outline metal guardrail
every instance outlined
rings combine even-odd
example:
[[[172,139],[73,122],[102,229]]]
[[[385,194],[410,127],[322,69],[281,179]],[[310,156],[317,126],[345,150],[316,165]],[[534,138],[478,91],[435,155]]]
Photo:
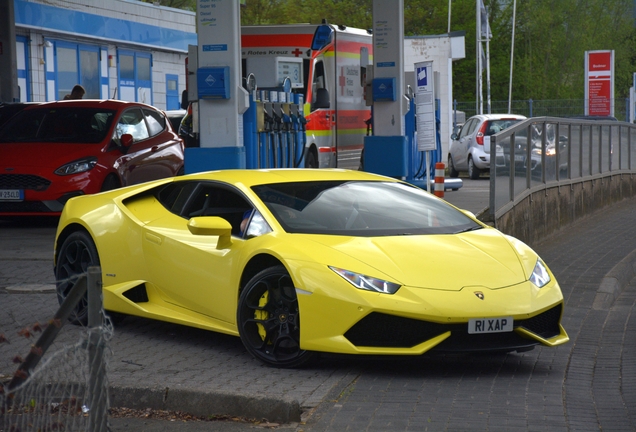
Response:
[[[636,174],[636,125],[625,122],[606,120],[587,120],[550,117],[538,117],[525,120],[490,137],[490,216],[494,222],[520,202],[538,191],[564,186],[569,186],[587,181],[623,173]]]

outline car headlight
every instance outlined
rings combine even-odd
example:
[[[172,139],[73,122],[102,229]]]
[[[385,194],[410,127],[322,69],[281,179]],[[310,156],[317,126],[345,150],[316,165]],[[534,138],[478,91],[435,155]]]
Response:
[[[329,268],[338,274],[358,289],[380,293],[393,294],[398,291],[401,285],[390,282],[372,277],[360,274],[330,266]]]
[[[546,267],[541,261],[542,260],[538,260],[535,266],[532,274],[529,279],[529,280],[539,288],[541,288],[550,282],[550,277]]]
[[[74,161],[64,165],[56,170],[55,169],[55,174],[63,176],[68,175],[76,174],[88,171],[92,169],[97,163],[97,158],[91,157]]]

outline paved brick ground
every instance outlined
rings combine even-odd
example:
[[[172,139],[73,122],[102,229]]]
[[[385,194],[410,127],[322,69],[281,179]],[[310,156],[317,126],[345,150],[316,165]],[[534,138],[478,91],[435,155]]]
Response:
[[[604,278],[621,260],[632,259],[636,244],[636,200],[627,200],[580,221],[533,248],[545,259],[561,284],[566,301],[563,323],[572,341],[555,349],[539,348],[526,353],[494,356],[482,355],[426,356],[411,358],[324,356],[319,364],[300,370],[278,370],[262,366],[248,355],[237,338],[130,317],[117,327],[111,344],[110,379],[114,394],[121,400],[127,396],[141,405],[176,409],[192,407],[208,412],[242,413],[256,417],[265,413],[293,419],[279,428],[308,431],[507,430],[636,430],[636,278],[624,287],[610,307],[595,301]],[[10,375],[16,366],[10,361],[15,354],[25,355],[32,342],[16,335],[21,328],[49,318],[58,306],[54,294],[45,290],[53,284],[51,256],[54,228],[47,226],[10,226],[0,226],[0,332],[8,336],[12,344],[0,344],[0,378]],[[184,425],[135,419],[113,419],[113,430],[249,430],[252,425],[220,422]],[[56,344],[72,343],[82,329],[67,325]],[[302,422],[293,421],[302,409]]]
[[[563,323],[572,341],[555,349],[539,348],[525,354],[511,354],[499,357],[483,356],[429,358],[372,362],[367,360],[349,372],[349,383],[333,391],[313,414],[305,429],[313,431],[406,430],[420,431],[427,430],[538,430],[636,430],[636,286],[636,279],[632,279],[611,307],[595,308],[594,301],[603,279],[619,261],[626,259],[636,266],[633,252],[636,247],[636,201],[630,199],[585,219],[534,247],[551,268],[561,285],[566,301]]]

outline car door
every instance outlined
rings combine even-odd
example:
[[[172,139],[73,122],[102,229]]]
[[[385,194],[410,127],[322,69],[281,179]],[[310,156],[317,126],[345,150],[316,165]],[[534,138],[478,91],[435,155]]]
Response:
[[[455,168],[463,170],[467,169],[468,152],[470,147],[471,135],[474,131],[478,123],[478,119],[474,118],[468,120],[468,121],[461,130],[458,137],[453,143],[453,150],[452,155]]]
[[[145,108],[136,107],[128,109],[121,114],[115,129],[115,141],[118,142],[125,133],[133,136],[133,142],[130,148],[118,160],[117,168],[123,181],[124,186],[176,175],[183,162],[183,154],[180,141],[166,126],[166,117],[158,111]]]
[[[174,199],[175,212],[166,210],[164,216],[146,224],[143,228],[142,240],[144,257],[146,261],[150,282],[157,288],[166,302],[229,323],[235,322],[240,270],[243,260],[245,242],[238,235],[244,213],[252,208],[248,201],[237,191],[229,187],[210,182],[179,182],[181,190],[172,191],[172,195],[181,195]],[[226,219],[232,225],[232,237],[230,242],[222,241],[219,235],[193,234],[188,228],[188,222],[192,217],[209,218],[215,217]],[[182,209],[178,203],[183,202]]]

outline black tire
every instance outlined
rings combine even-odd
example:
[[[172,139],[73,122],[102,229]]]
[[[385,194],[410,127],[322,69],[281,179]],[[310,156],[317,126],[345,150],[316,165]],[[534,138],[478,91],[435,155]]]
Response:
[[[64,300],[77,281],[80,275],[87,273],[89,267],[100,265],[98,253],[95,245],[89,234],[84,231],[78,231],[71,234],[63,243],[60,249],[57,257],[55,270],[57,298],[60,305]],[[70,322],[80,325],[87,325],[88,321],[87,296],[86,294],[78,304],[69,318]]]
[[[292,368],[301,366],[313,358],[316,353],[300,349],[300,321],[298,301],[292,279],[283,265],[266,269],[258,273],[248,282],[240,296],[237,317],[238,330],[243,344],[249,353],[257,359],[268,365],[283,368]]]
[[[471,179],[475,180],[479,179],[481,172],[475,165],[471,155],[470,157],[469,155],[468,162],[468,174]]]
[[[456,170],[452,160],[452,158],[450,154],[448,156],[448,164],[449,176],[452,178],[456,178],[459,176],[459,172]]]
[[[55,271],[56,283],[56,291],[59,304],[61,305],[81,274],[87,273],[89,267],[100,265],[99,257],[94,243],[89,234],[84,231],[77,231],[69,236],[63,243],[57,258]],[[86,293],[69,318],[70,323],[80,325],[88,325],[88,313],[87,309],[88,301],[88,297]],[[107,312],[107,314],[113,324],[119,324],[127,315],[114,312]]]
[[[316,155],[314,151],[310,149],[307,153],[306,155],[305,164],[305,168],[318,168],[318,163]]]
[[[119,188],[120,186],[119,180],[113,175],[109,175],[105,180],[101,188],[101,191],[107,191]]]

